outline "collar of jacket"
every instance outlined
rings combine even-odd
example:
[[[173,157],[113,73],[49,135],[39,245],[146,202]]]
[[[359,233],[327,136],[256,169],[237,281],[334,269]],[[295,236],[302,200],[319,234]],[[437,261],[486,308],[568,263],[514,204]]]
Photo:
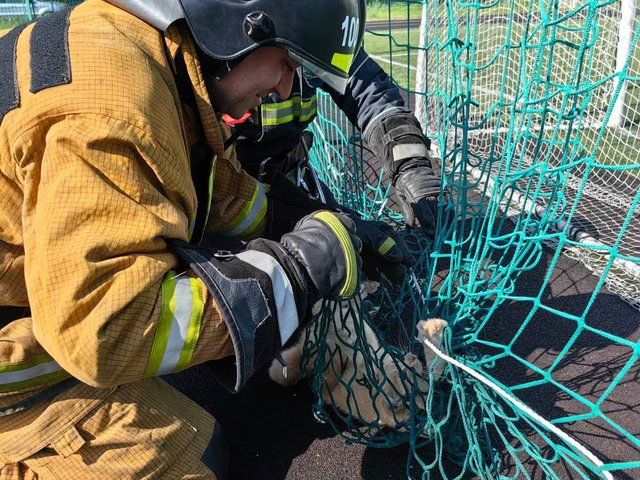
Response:
[[[200,63],[197,56],[197,51],[192,36],[184,22],[176,22],[165,31],[165,42],[169,58],[175,73],[175,60],[177,55],[182,55],[193,90],[198,112],[207,141],[217,158],[225,158],[224,151],[224,142],[231,134],[229,128],[221,123],[212,105],[204,80]],[[234,155],[231,161],[237,171],[241,168]],[[230,157],[227,153],[226,158]]]

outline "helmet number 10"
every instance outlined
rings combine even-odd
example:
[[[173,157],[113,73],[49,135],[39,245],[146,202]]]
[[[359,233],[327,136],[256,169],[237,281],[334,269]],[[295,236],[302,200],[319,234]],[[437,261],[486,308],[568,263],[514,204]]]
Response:
[[[355,17],[346,16],[341,26],[343,32],[342,47],[347,46],[350,48],[354,46],[356,41],[359,29],[359,18]]]

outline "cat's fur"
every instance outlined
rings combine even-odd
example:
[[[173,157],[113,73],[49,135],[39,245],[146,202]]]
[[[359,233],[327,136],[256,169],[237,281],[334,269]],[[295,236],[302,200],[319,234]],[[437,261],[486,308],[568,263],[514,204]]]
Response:
[[[341,304],[343,314],[330,324],[326,339],[327,345],[325,377],[326,382],[321,395],[326,404],[333,404],[341,411],[367,423],[383,427],[399,428],[399,424],[409,419],[408,398],[415,380],[420,393],[428,391],[429,368],[433,368],[431,378],[435,381],[441,376],[444,368],[444,361],[440,358],[436,363],[436,354],[423,344],[426,337],[435,346],[440,347],[444,330],[448,324],[445,320],[434,318],[420,321],[417,325],[417,339],[424,345],[425,365],[412,353],[405,354],[404,362],[395,359],[381,347],[380,340],[372,328],[364,321],[362,327],[366,341],[358,340],[353,316],[346,313],[351,306],[359,310],[361,304],[359,298]],[[281,354],[287,366],[286,373],[279,361],[274,361],[269,370],[270,377],[278,383],[285,386],[294,384],[309,373],[315,362],[315,353],[307,363],[306,371],[301,371],[305,334]],[[377,282],[365,281],[361,289],[362,298],[378,289]],[[376,359],[366,369],[362,348],[367,348],[367,354]],[[308,341],[314,344],[314,330],[310,328]],[[314,315],[320,310],[321,301],[314,306]],[[422,403],[422,395],[418,394],[414,400]]]

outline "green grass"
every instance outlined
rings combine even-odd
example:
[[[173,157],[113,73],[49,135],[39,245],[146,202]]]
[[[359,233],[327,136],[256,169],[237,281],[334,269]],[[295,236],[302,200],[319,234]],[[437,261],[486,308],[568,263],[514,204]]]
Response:
[[[398,85],[405,90],[412,89],[415,82],[415,68],[417,57],[417,51],[415,47],[418,43],[419,30],[415,29],[411,29],[408,33],[406,29],[392,31],[390,35],[386,32],[365,32],[364,46],[368,54],[374,58],[383,68],[388,74],[392,76]]]
[[[12,28],[23,23],[28,20],[25,18],[15,18],[10,19],[0,19],[0,31],[3,30]]]
[[[422,3],[414,3],[396,2],[392,1],[389,5],[387,2],[378,2],[367,4],[367,21],[386,20],[398,20],[408,18],[412,18],[421,19]]]

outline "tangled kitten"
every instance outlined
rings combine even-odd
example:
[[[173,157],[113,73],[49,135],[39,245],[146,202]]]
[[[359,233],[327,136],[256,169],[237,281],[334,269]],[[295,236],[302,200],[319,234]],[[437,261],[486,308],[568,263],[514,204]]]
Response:
[[[422,403],[420,392],[428,391],[429,379],[428,369],[433,367],[432,376],[434,381],[439,379],[444,369],[444,360],[436,361],[436,354],[423,344],[426,339],[439,348],[448,321],[436,318],[419,321],[416,327],[418,340],[424,345],[425,364],[413,353],[406,353],[403,361],[397,360],[383,348],[377,335],[365,320],[359,325],[354,324],[361,321],[359,315],[348,314],[351,309],[359,312],[361,299],[355,299],[340,304],[335,320],[330,324],[326,339],[327,347],[325,355],[325,381],[322,396],[325,403],[334,405],[342,412],[353,416],[364,422],[382,427],[399,428],[409,417],[407,397],[412,391],[417,392],[415,400]],[[298,341],[282,353],[282,358],[287,365],[286,374],[279,361],[274,361],[269,370],[270,377],[278,383],[285,386],[294,384],[310,373],[316,360],[316,351],[306,364],[305,371],[301,371],[305,334]],[[362,298],[376,291],[379,286],[377,282],[365,281],[361,289]],[[309,328],[307,341],[315,344],[314,330]],[[364,350],[375,360],[366,367]],[[318,313],[321,307],[320,302],[314,306],[314,315]],[[358,331],[364,332],[364,341],[358,339]]]

